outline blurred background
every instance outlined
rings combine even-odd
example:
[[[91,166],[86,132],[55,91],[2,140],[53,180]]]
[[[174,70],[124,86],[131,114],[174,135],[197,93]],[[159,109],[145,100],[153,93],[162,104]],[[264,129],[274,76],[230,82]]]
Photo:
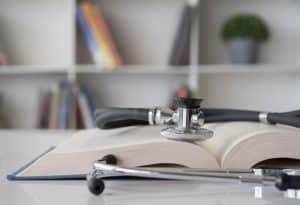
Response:
[[[213,107],[251,109],[270,111],[284,111],[300,108],[300,98],[298,94],[300,87],[300,0],[189,0],[29,0],[0,0],[0,128],[21,129],[80,129],[94,127],[93,111],[98,107],[116,106],[127,107],[172,106],[172,99],[177,96],[189,97],[189,96],[204,98],[203,107]]]

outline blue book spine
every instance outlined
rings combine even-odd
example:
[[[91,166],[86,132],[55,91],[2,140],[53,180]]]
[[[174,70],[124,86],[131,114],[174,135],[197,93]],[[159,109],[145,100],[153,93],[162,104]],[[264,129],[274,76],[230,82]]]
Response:
[[[68,122],[69,110],[70,98],[69,87],[68,82],[64,81],[63,81],[60,86],[62,91],[61,94],[62,92],[61,102],[59,126],[61,129],[65,129],[68,128]]]
[[[87,22],[83,12],[79,5],[77,5],[76,12],[77,20],[78,22],[84,37],[87,44],[88,49],[92,56],[95,63],[102,65],[104,65],[103,57],[101,54],[101,52],[96,40],[93,35],[91,30]]]

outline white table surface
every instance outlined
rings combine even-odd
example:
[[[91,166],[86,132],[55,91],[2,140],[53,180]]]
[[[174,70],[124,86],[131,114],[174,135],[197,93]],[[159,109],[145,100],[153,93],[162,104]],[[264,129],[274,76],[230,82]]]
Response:
[[[203,204],[226,205],[241,204],[245,205],[250,204],[300,204],[300,193],[293,191],[283,193],[278,191],[273,186],[265,187],[255,186],[253,185],[221,183],[176,181],[153,181],[131,180],[114,180],[106,181],[106,189],[101,196],[94,196],[89,193],[85,181],[6,181],[6,174],[15,170],[51,146],[57,144],[72,135],[72,132],[58,131],[0,131],[0,204],[14,205],[17,204],[27,205],[44,204],[70,204],[74,205],[81,204],[152,204]]]

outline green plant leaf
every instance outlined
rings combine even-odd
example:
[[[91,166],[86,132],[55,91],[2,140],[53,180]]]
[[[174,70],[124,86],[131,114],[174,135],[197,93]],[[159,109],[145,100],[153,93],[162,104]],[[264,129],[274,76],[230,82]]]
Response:
[[[228,41],[237,38],[248,38],[253,39],[259,41],[265,41],[269,39],[270,35],[269,29],[268,28],[264,21],[258,16],[249,14],[239,14],[241,15],[236,15],[230,18],[225,22],[221,31],[222,37],[224,41]]]

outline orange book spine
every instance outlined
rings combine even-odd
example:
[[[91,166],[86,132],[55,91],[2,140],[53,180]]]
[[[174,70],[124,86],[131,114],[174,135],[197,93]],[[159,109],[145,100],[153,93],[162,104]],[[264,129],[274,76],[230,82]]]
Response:
[[[104,19],[104,17],[100,9],[95,6],[93,6],[93,14],[97,24],[102,34],[106,41],[107,45],[110,49],[112,55],[113,55],[115,62],[116,60],[117,65],[123,65],[124,63],[124,62],[114,42],[112,35],[108,26]]]
[[[105,59],[106,66],[109,68],[113,68],[118,65],[114,61],[113,57],[110,53],[109,48],[107,45],[106,40],[103,35],[102,35],[98,25],[97,26],[96,20],[93,16],[93,8],[92,10],[93,5],[89,2],[88,1],[84,1],[81,3],[81,7],[84,14],[87,20],[87,22],[97,42],[98,46],[103,52]]]

